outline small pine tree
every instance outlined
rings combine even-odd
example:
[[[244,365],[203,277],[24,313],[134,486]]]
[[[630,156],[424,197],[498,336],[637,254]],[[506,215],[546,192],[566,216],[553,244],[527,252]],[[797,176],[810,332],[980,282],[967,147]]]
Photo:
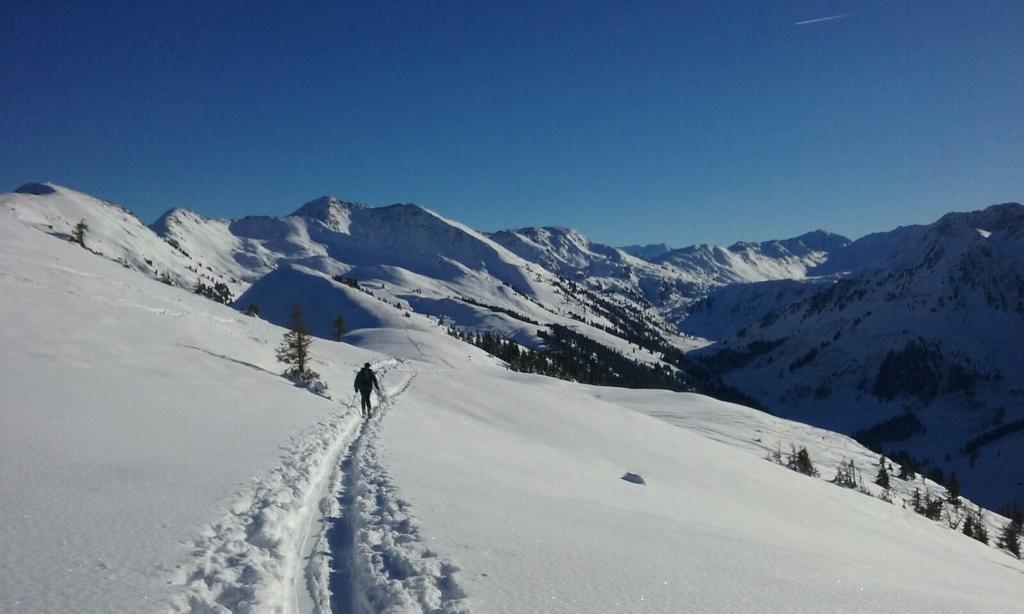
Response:
[[[947,525],[953,530],[957,530],[963,520],[963,516],[960,507],[954,506],[950,509],[945,510]]]
[[[879,463],[879,469],[875,481],[876,484],[887,490],[890,488],[890,479],[886,464],[886,459],[884,455],[881,455]]]
[[[972,514],[968,514],[964,520],[963,526],[962,530],[963,534],[969,537],[973,536],[973,531],[974,519]]]
[[[72,232],[71,238],[72,242],[81,245],[79,246],[85,247],[85,235],[88,229],[88,226],[83,218],[78,224],[76,224]]]
[[[979,541],[987,545],[989,540],[988,532],[980,509],[978,510],[972,510],[968,512],[965,518],[963,529],[963,534]]]
[[[814,466],[806,447],[801,447],[798,451],[792,446],[792,451],[787,462],[787,466],[793,470],[808,476],[819,476],[818,472]]]
[[[297,306],[293,310],[289,326],[290,330],[285,334],[282,342],[277,351],[278,360],[290,366],[286,373],[301,380],[309,381],[319,376],[308,367],[310,358],[311,336],[303,321],[301,308]]]
[[[345,333],[345,322],[342,316],[339,314],[333,322],[333,326],[332,331],[334,340],[341,341]]]
[[[1021,532],[1021,525],[1012,520],[1005,525],[1001,531],[998,543],[999,547],[1007,550],[1018,558],[1021,558],[1020,545],[1020,541],[1019,537]]]
[[[961,501],[959,501],[961,493],[960,484],[956,473],[954,470],[950,475],[947,487],[948,492],[947,497],[948,502],[954,505],[959,505]]]
[[[920,489],[915,489],[913,500],[913,505],[915,512],[933,520],[941,520],[944,503],[941,497],[933,498],[926,489],[922,495]]]
[[[840,486],[847,488],[856,488],[859,486],[857,478],[857,472],[854,462],[851,458],[849,461],[841,464],[837,467],[836,477],[831,481]]]

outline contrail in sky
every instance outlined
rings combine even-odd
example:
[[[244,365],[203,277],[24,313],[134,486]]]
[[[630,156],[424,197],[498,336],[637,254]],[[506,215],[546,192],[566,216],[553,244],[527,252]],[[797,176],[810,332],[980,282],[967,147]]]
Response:
[[[859,12],[852,12],[850,13],[846,13],[825,17],[806,20],[796,22],[793,24],[797,26],[836,20],[860,14]]]

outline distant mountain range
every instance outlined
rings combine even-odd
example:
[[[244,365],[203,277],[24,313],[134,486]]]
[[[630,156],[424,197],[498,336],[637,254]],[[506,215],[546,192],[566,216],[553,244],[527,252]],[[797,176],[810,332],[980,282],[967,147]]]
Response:
[[[863,237],[808,273],[823,276],[812,282],[781,281],[723,287],[694,305],[682,329],[719,340],[699,352],[729,382],[782,415],[851,434],[875,448],[893,452],[905,451],[928,465],[959,473],[976,495],[994,503],[1022,497],[1024,483],[1024,357],[1020,354],[1024,335],[1024,206],[1004,203],[980,211],[947,214],[932,225],[906,227]]]
[[[172,209],[148,227],[123,207],[52,184],[29,184],[0,199],[24,221],[49,234],[69,237],[80,220],[88,225],[85,242],[88,249],[163,282],[203,293],[284,325],[294,306],[302,306],[313,334],[328,338],[339,315],[348,330],[378,327],[486,331],[533,349],[551,344],[551,331],[571,330],[632,361],[678,376],[694,390],[708,391],[725,382],[774,413],[848,433],[887,453],[904,451],[929,468],[958,472],[967,492],[993,506],[1024,495],[1024,360],[1019,354],[1024,332],[1024,207],[1008,203],[973,212],[948,214],[933,224],[900,228],[854,240],[820,230],[785,240],[672,249],[665,245],[610,247],[569,228],[527,228],[484,234],[411,203],[376,208],[328,197],[310,201],[288,216],[214,220],[185,209]]]

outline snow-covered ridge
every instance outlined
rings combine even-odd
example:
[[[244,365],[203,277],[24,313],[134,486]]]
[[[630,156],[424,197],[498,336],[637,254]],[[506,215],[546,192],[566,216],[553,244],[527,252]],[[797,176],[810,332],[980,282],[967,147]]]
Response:
[[[736,283],[746,283],[782,279],[801,279],[807,277],[812,269],[828,261],[832,255],[845,249],[850,242],[846,237],[818,230],[790,239],[755,243],[739,242],[727,247],[700,245],[670,251],[656,258],[655,262],[666,264],[692,276],[708,287],[715,287]]]

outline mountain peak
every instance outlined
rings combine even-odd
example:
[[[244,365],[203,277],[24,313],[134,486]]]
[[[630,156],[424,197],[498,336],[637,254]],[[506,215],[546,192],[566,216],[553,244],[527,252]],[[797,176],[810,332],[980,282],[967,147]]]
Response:
[[[304,204],[291,215],[320,221],[329,228],[336,231],[346,231],[349,225],[350,214],[354,211],[368,208],[367,206],[359,203],[344,201],[334,197],[325,195]]]
[[[787,240],[781,241],[781,243],[788,244],[801,244],[806,247],[815,251],[832,252],[843,248],[850,244],[851,240],[845,236],[820,229],[818,229]]]
[[[194,224],[197,223],[204,223],[211,220],[191,209],[180,207],[175,207],[166,212],[150,225],[151,229],[158,234],[163,235],[173,226]]]
[[[349,201],[345,201],[329,195],[325,195],[307,202],[290,215],[320,219],[325,221],[331,212],[340,210],[344,211],[348,211],[367,208],[367,205]]]

